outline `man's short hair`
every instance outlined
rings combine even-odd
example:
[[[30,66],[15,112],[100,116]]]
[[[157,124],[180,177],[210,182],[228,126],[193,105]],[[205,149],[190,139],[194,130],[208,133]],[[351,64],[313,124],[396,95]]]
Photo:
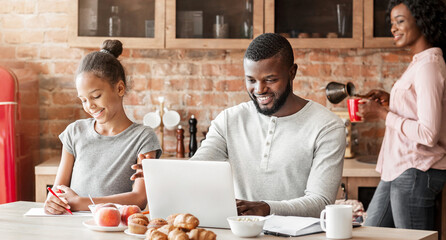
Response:
[[[286,64],[291,67],[294,63],[294,59],[293,50],[288,40],[284,37],[276,33],[264,33],[253,40],[248,47],[245,53],[244,58],[257,62],[257,61],[277,56],[281,57]]]

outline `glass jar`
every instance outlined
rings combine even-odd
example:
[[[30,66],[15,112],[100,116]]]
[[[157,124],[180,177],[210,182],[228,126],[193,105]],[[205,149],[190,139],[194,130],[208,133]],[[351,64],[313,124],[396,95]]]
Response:
[[[111,6],[111,15],[109,19],[109,36],[112,37],[116,37],[121,36],[121,20],[118,14],[119,14],[119,7],[117,6]]]

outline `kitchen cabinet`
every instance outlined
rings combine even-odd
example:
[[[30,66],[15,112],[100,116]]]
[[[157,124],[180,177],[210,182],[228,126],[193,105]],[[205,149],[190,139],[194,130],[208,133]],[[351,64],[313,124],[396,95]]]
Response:
[[[35,194],[36,202],[43,202],[46,200],[47,194],[47,187],[52,187],[55,181],[56,176],[58,167],[60,163],[60,158],[56,157],[57,158],[52,158],[43,162],[35,167]]]
[[[208,1],[186,0],[179,1],[175,0],[131,0],[127,1],[109,0],[79,0],[72,2],[70,22],[69,45],[75,47],[98,47],[105,39],[117,38],[124,44],[125,48],[153,48],[157,49],[168,48],[187,48],[238,49],[246,49],[252,39],[264,32],[263,23],[263,9],[264,5],[263,0],[228,0]],[[112,15],[112,7],[117,7],[121,25],[121,30],[119,36],[110,35],[110,19]]]
[[[390,23],[386,19],[386,14],[387,6],[390,0],[364,0],[364,48],[377,48],[394,47],[393,42],[391,31],[391,27]]]
[[[74,47],[92,47],[97,48],[105,39],[118,38],[123,42],[126,48],[150,48],[161,49],[165,48],[234,49],[246,49],[253,38],[265,32],[274,32],[282,34],[288,38],[294,48],[371,48],[394,47],[390,31],[390,24],[385,21],[388,0],[379,1],[375,0],[339,0],[335,2],[328,0],[218,0],[214,1],[186,0],[131,0],[127,1],[109,0],[78,0],[71,2],[69,44]],[[115,14],[120,20],[120,34],[110,32],[116,24],[110,25],[110,19]]]
[[[361,188],[369,187],[373,188],[377,186],[380,180],[380,174],[375,171],[376,164],[366,163],[358,161],[356,158],[344,159],[344,165],[341,183],[344,183],[346,192],[349,199],[357,199],[361,201],[359,192]],[[340,188],[338,192],[337,199],[342,199],[344,196],[344,189]]]
[[[324,0],[302,0],[298,1],[290,0],[265,0],[265,31],[279,33],[287,37],[294,48],[361,48],[363,45],[363,0],[340,0],[336,1]]]
[[[69,45],[75,47],[91,47],[96,48],[100,46],[105,39],[117,38],[124,44],[125,48],[165,48],[164,34],[165,24],[165,0],[131,0],[127,1],[111,0],[78,0],[70,2]]]
[[[394,48],[393,37],[391,33],[391,27],[390,22],[386,21],[387,15],[387,7],[390,0],[364,0],[364,48]],[[446,0],[442,1],[446,3]]]
[[[361,199],[361,190],[368,188],[376,188],[379,183],[380,179],[379,173],[375,171],[376,164],[366,163],[358,161],[355,157],[351,159],[346,159],[345,158],[341,183],[344,183],[346,191],[348,195],[348,199],[357,199],[363,202],[366,211],[370,199]],[[436,200],[436,226],[435,230],[439,232],[439,239],[446,240],[446,184]],[[343,199],[343,189],[339,188],[337,199]]]
[[[208,1],[186,0],[166,0],[166,48],[193,48],[232,49],[246,49],[253,38],[264,32],[263,26],[264,6],[263,0],[220,0]]]

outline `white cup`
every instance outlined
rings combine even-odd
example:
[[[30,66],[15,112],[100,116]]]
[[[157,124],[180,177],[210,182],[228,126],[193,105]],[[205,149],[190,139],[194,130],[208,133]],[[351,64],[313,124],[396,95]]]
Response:
[[[158,111],[154,112],[151,112],[146,114],[143,118],[143,124],[152,128],[153,129],[157,128],[160,124],[161,123],[161,119],[160,115]]]
[[[322,230],[326,232],[326,237],[332,239],[347,239],[352,238],[352,205],[327,205],[321,213],[320,218],[320,222]]]
[[[166,111],[163,116],[163,123],[165,128],[169,130],[174,130],[179,123],[180,121],[180,117],[179,113],[175,111],[169,110],[170,111]]]

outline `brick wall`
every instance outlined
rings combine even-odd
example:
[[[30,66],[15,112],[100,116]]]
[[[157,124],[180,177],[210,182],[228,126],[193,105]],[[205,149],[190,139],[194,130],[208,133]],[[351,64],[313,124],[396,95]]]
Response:
[[[95,49],[72,48],[68,46],[68,14],[69,0],[3,0],[0,10],[0,64],[12,68],[18,75],[22,100],[22,119],[19,124],[21,135],[21,154],[30,156],[28,161],[34,165],[51,157],[60,156],[61,146],[58,135],[70,123],[77,119],[87,117],[83,111],[74,86],[73,74],[82,56]],[[127,71],[130,89],[125,99],[126,109],[129,117],[136,122],[142,122],[142,118],[147,112],[154,111],[158,105],[157,96],[166,96],[166,106],[179,112],[184,127],[192,114],[198,119],[198,140],[203,139],[201,132],[206,130],[212,120],[221,110],[249,99],[244,89],[243,76],[243,50],[153,50],[135,49],[125,51],[121,59]],[[333,110],[345,109],[345,102],[338,105],[332,105],[326,100],[323,89],[329,81],[347,82],[351,80],[362,93],[377,87],[389,90],[408,65],[410,57],[407,53],[394,49],[297,49],[294,54],[299,68],[294,84],[294,92],[301,96],[318,102]],[[360,142],[353,148],[362,154],[377,154],[385,130],[382,122],[356,124],[354,128]],[[176,140],[174,131],[165,131],[165,152],[174,153]],[[32,187],[34,179],[28,178]],[[188,142],[186,126],[186,147]],[[28,166],[27,173],[33,170]]]

